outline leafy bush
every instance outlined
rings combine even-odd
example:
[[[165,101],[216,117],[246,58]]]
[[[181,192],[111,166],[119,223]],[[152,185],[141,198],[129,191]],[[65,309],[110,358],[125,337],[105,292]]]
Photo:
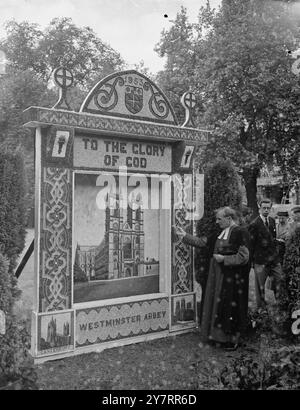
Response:
[[[258,362],[251,357],[246,355],[242,355],[238,358],[233,360],[221,370],[220,378],[222,383],[224,387],[228,389],[249,390],[255,390],[260,388],[262,383],[263,377],[263,369]]]
[[[8,271],[9,262],[4,256],[0,254],[0,309],[3,310],[6,316],[6,332],[4,335],[0,335],[0,387],[16,380],[19,380],[19,388],[26,389],[35,388],[36,374],[33,365],[32,360],[29,355],[28,351],[30,344],[30,338],[24,324],[16,324],[16,320],[12,313],[12,308],[14,300],[12,289],[11,275]]]
[[[37,375],[33,364],[33,360],[29,355],[28,350],[30,347],[30,336],[26,330],[25,325],[21,324],[17,325],[13,316],[8,316],[7,327],[5,335],[0,335],[0,387],[7,386],[17,380],[19,382],[16,386],[17,389],[36,389]]]
[[[272,330],[272,318],[271,318],[269,313],[267,310],[257,311],[249,310],[248,316],[250,323],[251,321],[251,326],[255,331],[264,332],[271,332]]]
[[[8,258],[8,268],[10,275],[10,286],[11,297],[10,305],[21,294],[17,287],[17,280],[13,274],[16,264],[17,258],[23,249],[25,244],[25,198],[26,186],[24,162],[22,153],[19,151],[15,153],[9,152],[0,152],[0,217],[0,252]],[[0,301],[5,297],[4,294],[0,294]],[[6,283],[2,286],[9,286],[6,278]],[[0,284],[1,287],[1,279]]]
[[[293,234],[287,243],[283,266],[284,275],[286,279],[287,295],[287,308],[290,314],[291,313],[296,310],[300,309],[300,226],[295,229]]]
[[[293,337],[291,332],[292,320],[292,313],[295,311],[300,309],[300,226],[295,228],[295,230],[287,242],[283,265],[283,277],[280,284],[280,291],[278,299],[278,308],[277,321],[280,323],[281,333],[286,336]]]
[[[300,387],[300,348],[293,345],[282,347],[278,347],[278,342],[274,342],[267,333],[261,333],[258,346],[233,357],[224,365],[214,360],[209,360],[197,368],[198,378],[198,389],[205,388],[227,390],[276,390],[285,389],[298,390]]]
[[[265,358],[259,358],[255,360],[254,358],[244,354],[233,360],[220,371],[220,380],[225,389],[252,390],[279,390],[283,389],[296,390],[300,389],[300,350],[294,347],[286,347],[280,349],[268,350],[265,354]]]
[[[24,248],[25,240],[25,181],[24,177],[25,173],[22,154],[20,153],[1,152],[0,155],[0,195],[1,199],[0,206],[0,248],[2,253],[0,253],[0,309],[5,313],[6,321],[6,331],[4,335],[0,335],[0,388],[7,387],[7,384],[18,381],[15,387],[24,389],[35,388],[36,376],[32,361],[29,354],[30,338],[28,333],[24,324],[18,323],[13,314],[13,305],[20,293],[17,287],[17,280],[14,275],[14,270],[18,256]]]
[[[205,169],[204,180],[204,215],[197,225],[197,231],[200,236],[208,236],[214,232],[216,226],[215,219],[215,215],[214,211],[220,207],[229,206],[241,213],[242,205],[242,197],[241,188],[238,175],[232,163],[228,160],[219,160]]]
[[[7,259],[0,252],[0,310],[1,310],[6,314],[7,314],[12,311],[13,300],[12,289],[11,276],[8,271],[9,263]]]
[[[241,211],[242,203],[242,197],[239,179],[238,175],[232,163],[228,160],[219,160],[205,169],[204,176],[204,213],[203,218],[197,223],[197,236],[208,236],[216,230],[215,213],[214,211],[220,207],[229,206],[239,212]],[[196,275],[196,279],[201,285],[205,282],[208,271],[208,262],[206,259],[205,255],[201,249],[196,249],[196,257],[195,261]]]

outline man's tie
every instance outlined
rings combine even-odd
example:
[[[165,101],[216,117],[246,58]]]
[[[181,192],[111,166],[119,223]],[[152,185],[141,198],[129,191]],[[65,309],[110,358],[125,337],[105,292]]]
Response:
[[[269,224],[267,216],[265,219],[265,225],[268,229],[269,228]]]

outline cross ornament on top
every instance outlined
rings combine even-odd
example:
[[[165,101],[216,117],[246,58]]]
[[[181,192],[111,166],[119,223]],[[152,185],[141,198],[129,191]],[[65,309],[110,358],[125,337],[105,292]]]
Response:
[[[55,83],[59,88],[59,98],[55,105],[54,104],[53,108],[58,109],[72,110],[67,100],[67,88],[71,87],[73,83],[73,76],[72,72],[64,67],[59,67],[54,70],[54,75],[53,73]]]
[[[196,104],[196,97],[194,93],[190,91],[185,93],[184,93],[181,98],[181,103],[185,109],[185,121],[182,127],[190,127],[195,128],[195,124],[194,123],[192,114]]]

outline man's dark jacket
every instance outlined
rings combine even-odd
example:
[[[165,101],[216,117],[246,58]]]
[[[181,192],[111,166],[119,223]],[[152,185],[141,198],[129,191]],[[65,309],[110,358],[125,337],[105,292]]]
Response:
[[[253,261],[255,264],[264,265],[272,263],[279,263],[279,258],[278,251],[276,245],[276,227],[274,218],[268,217],[268,228],[265,224],[260,216],[257,216],[249,225],[248,229],[250,234],[251,240],[251,252]]]

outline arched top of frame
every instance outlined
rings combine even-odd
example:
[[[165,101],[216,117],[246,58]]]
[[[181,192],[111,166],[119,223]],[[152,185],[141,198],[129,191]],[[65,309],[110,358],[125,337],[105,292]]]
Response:
[[[174,125],[178,124],[173,108],[165,95],[150,79],[134,70],[129,70],[112,74],[97,83],[88,94],[79,111],[82,112],[134,119]]]

